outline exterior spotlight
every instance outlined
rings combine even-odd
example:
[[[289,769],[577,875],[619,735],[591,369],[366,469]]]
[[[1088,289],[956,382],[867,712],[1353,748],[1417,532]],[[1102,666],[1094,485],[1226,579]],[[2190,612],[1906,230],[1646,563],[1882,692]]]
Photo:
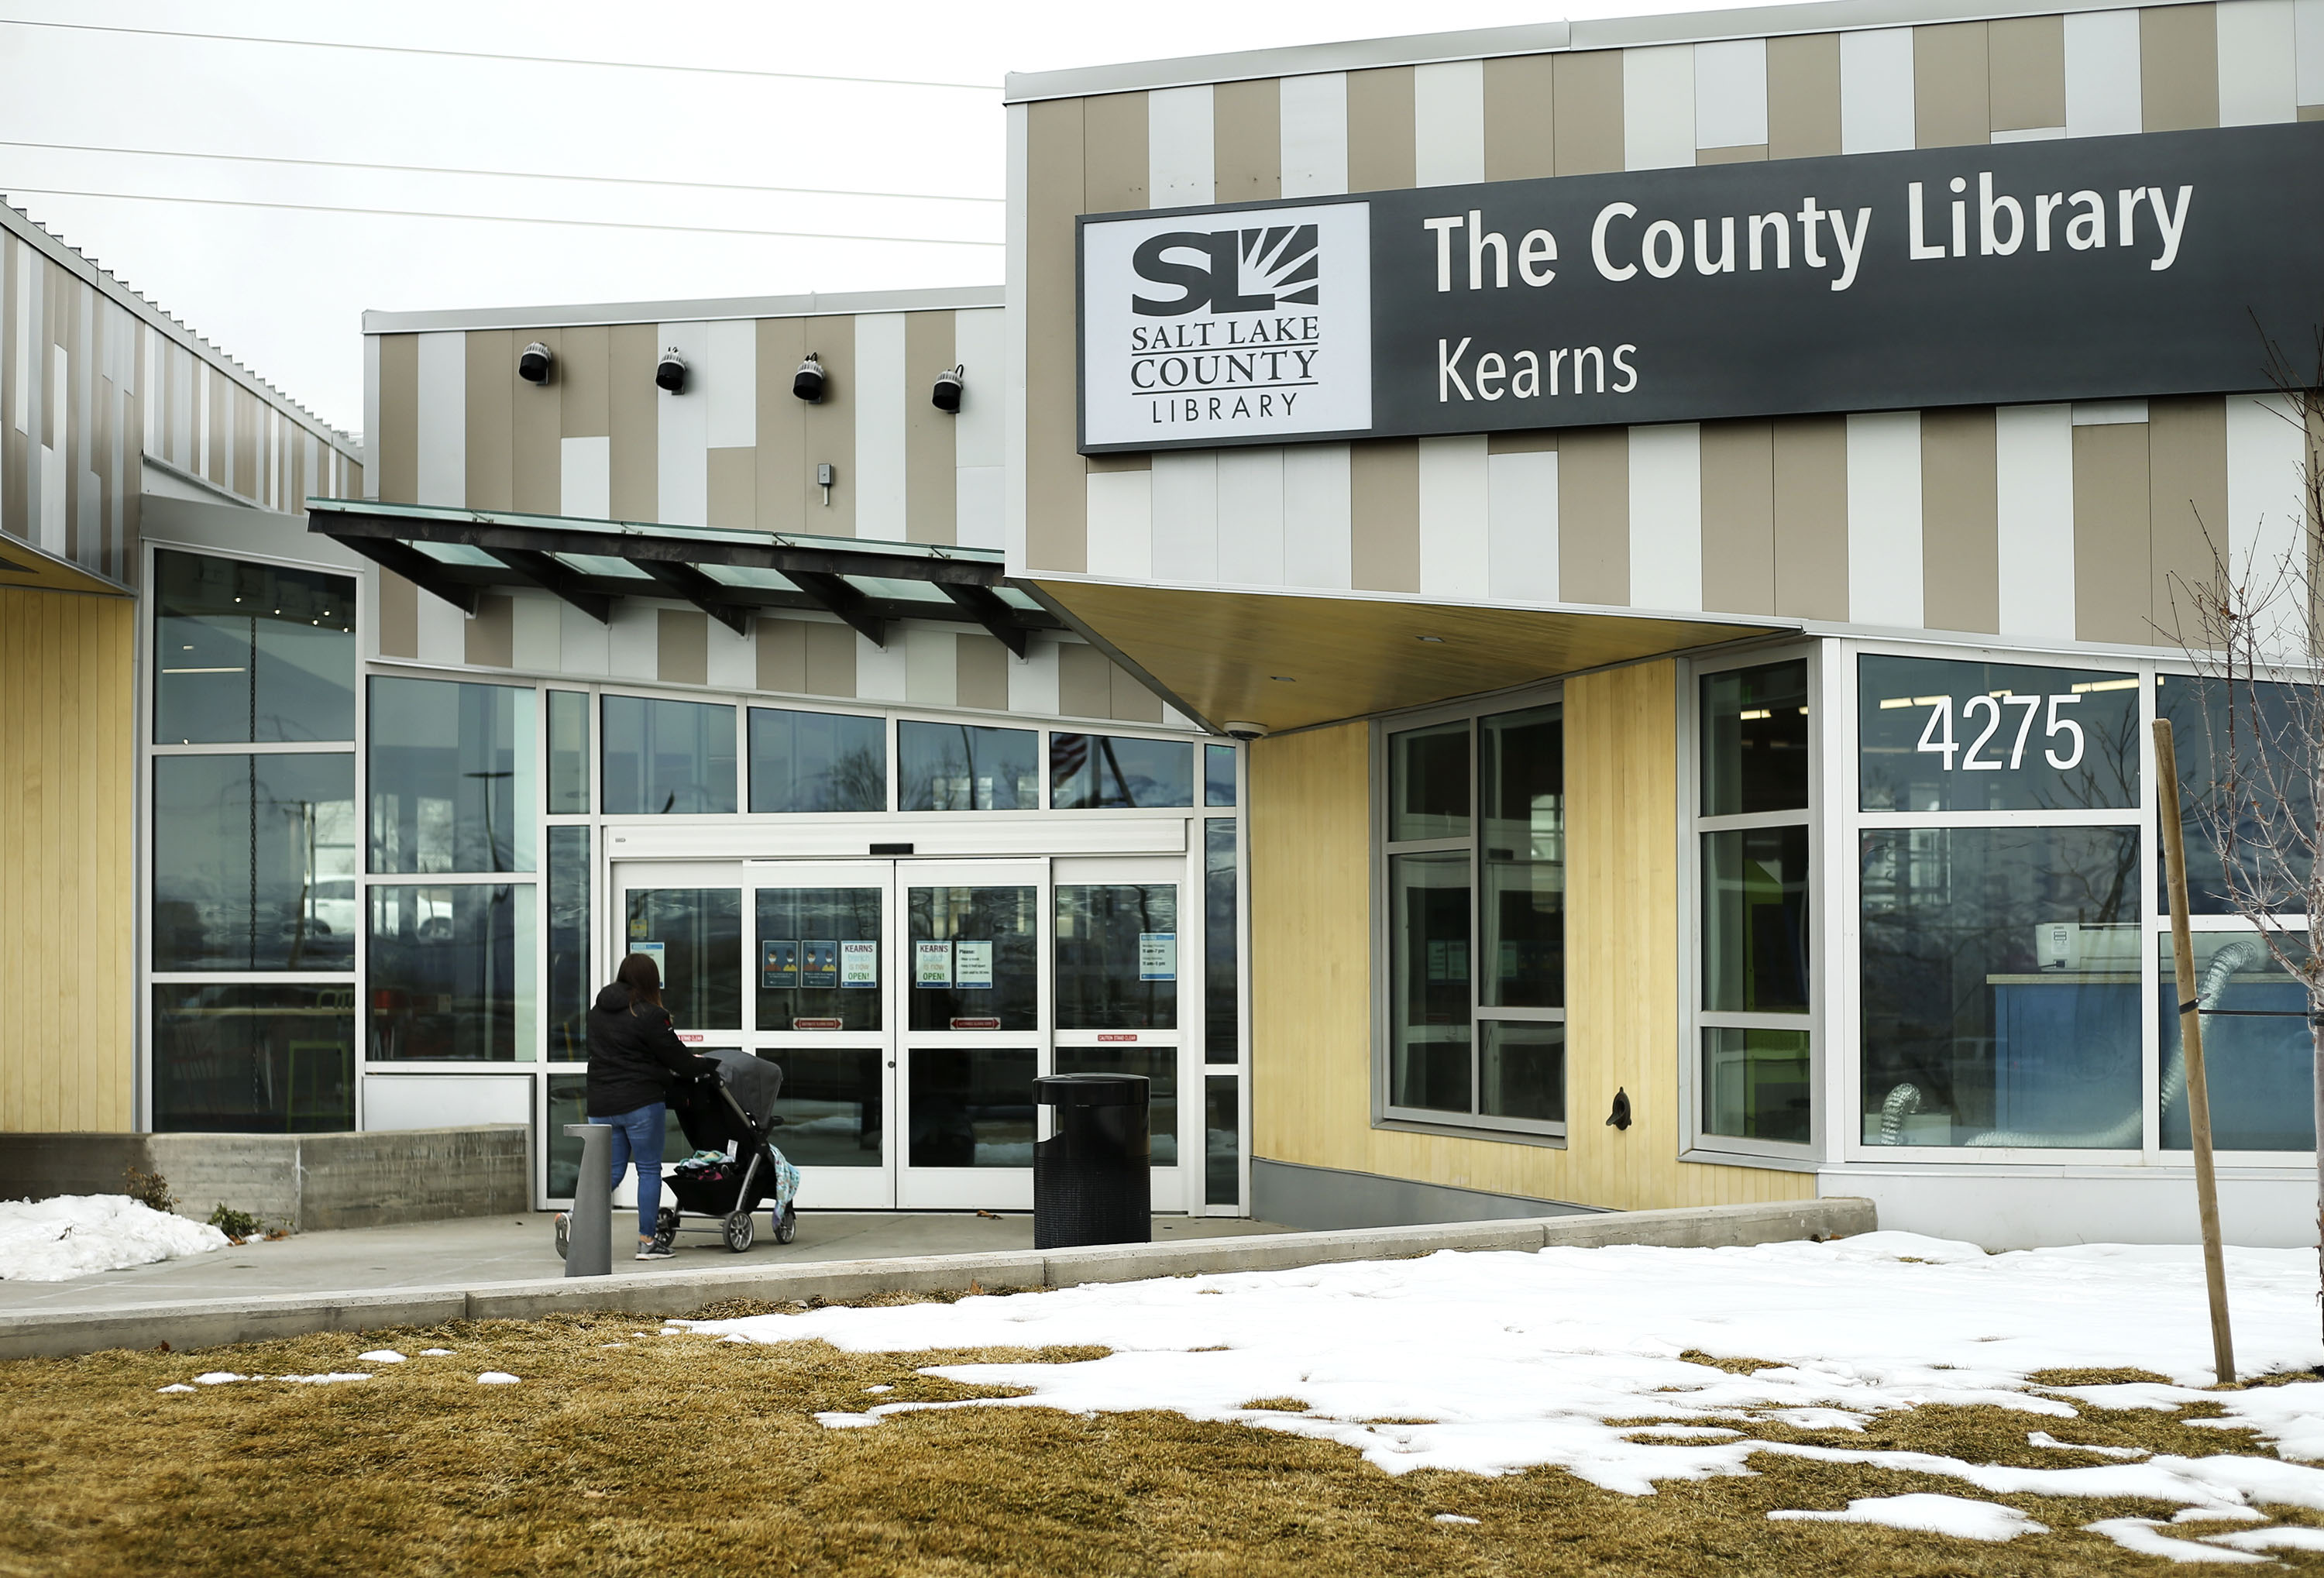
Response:
[[[947,414],[957,414],[961,407],[964,378],[964,365],[957,365],[939,374],[933,386],[932,402],[936,409]]]
[[[685,362],[676,348],[672,347],[666,351],[658,363],[655,372],[655,382],[658,387],[674,395],[682,393],[686,386],[687,369]]]
[[[825,384],[825,374],[817,354],[809,352],[795,373],[792,392],[797,398],[811,403],[821,402]]]
[[[1230,720],[1224,724],[1225,732],[1232,738],[1243,741],[1251,741],[1266,737],[1269,732],[1266,725],[1258,722],[1240,720]]]
[[[551,350],[542,342],[535,341],[527,345],[521,353],[517,368],[519,376],[524,381],[538,385],[546,383],[549,378],[554,358]]]

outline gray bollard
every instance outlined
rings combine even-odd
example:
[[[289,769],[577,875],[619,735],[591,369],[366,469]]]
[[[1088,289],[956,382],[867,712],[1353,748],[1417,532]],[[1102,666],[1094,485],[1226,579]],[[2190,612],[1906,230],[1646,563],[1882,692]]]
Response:
[[[598,1123],[565,1124],[564,1134],[582,1140],[582,1150],[569,1223],[567,1251],[565,1265],[565,1277],[608,1276],[611,1272],[611,1186],[609,1177],[611,1126]]]

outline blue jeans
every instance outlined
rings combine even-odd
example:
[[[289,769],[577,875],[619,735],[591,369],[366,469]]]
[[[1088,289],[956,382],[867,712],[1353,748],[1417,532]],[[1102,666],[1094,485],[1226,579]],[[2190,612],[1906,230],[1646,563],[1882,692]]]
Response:
[[[639,1235],[644,1239],[654,1235],[662,1191],[660,1168],[664,1147],[666,1103],[655,1103],[616,1116],[592,1116],[591,1121],[607,1124],[612,1129],[610,1186],[617,1188],[629,1164],[636,1164]]]

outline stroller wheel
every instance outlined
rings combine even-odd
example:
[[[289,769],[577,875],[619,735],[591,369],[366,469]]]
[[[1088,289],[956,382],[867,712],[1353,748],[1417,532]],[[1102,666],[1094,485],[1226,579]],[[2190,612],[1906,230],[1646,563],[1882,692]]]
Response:
[[[727,1216],[724,1223],[724,1241],[731,1250],[737,1253],[746,1252],[754,1243],[755,1231],[753,1216],[749,1211],[738,1211]]]
[[[554,1216],[554,1236],[556,1250],[561,1260],[568,1257],[570,1240],[570,1213],[559,1212]]]
[[[794,1241],[797,1229],[797,1213],[794,1206],[786,1204],[776,1222],[774,1231],[775,1241],[779,1243],[787,1244]]]
[[[659,1209],[656,1219],[657,1232],[663,1235],[673,1235],[678,1232],[680,1223],[680,1213],[675,1207],[664,1206]]]

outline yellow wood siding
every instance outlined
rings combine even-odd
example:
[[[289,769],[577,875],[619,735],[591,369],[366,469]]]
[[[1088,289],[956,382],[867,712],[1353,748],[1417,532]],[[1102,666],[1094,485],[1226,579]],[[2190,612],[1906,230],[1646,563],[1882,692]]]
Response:
[[[1371,898],[1368,725],[1356,724],[1261,741],[1251,748],[1250,824],[1253,1025],[1253,1157],[1598,1206],[1636,1208],[1812,1198],[1816,1182],[1810,1173],[1680,1162],[1675,726],[1675,675],[1668,660],[1577,678],[1565,686],[1569,878],[1569,1142],[1565,1149],[1380,1130],[1371,1126]],[[1617,1087],[1628,1090],[1637,1121],[1625,1132],[1603,1124]]]
[[[134,604],[124,598],[0,587],[0,954],[15,983],[10,1011],[0,1019],[0,1130],[129,1130],[134,1122]]]

